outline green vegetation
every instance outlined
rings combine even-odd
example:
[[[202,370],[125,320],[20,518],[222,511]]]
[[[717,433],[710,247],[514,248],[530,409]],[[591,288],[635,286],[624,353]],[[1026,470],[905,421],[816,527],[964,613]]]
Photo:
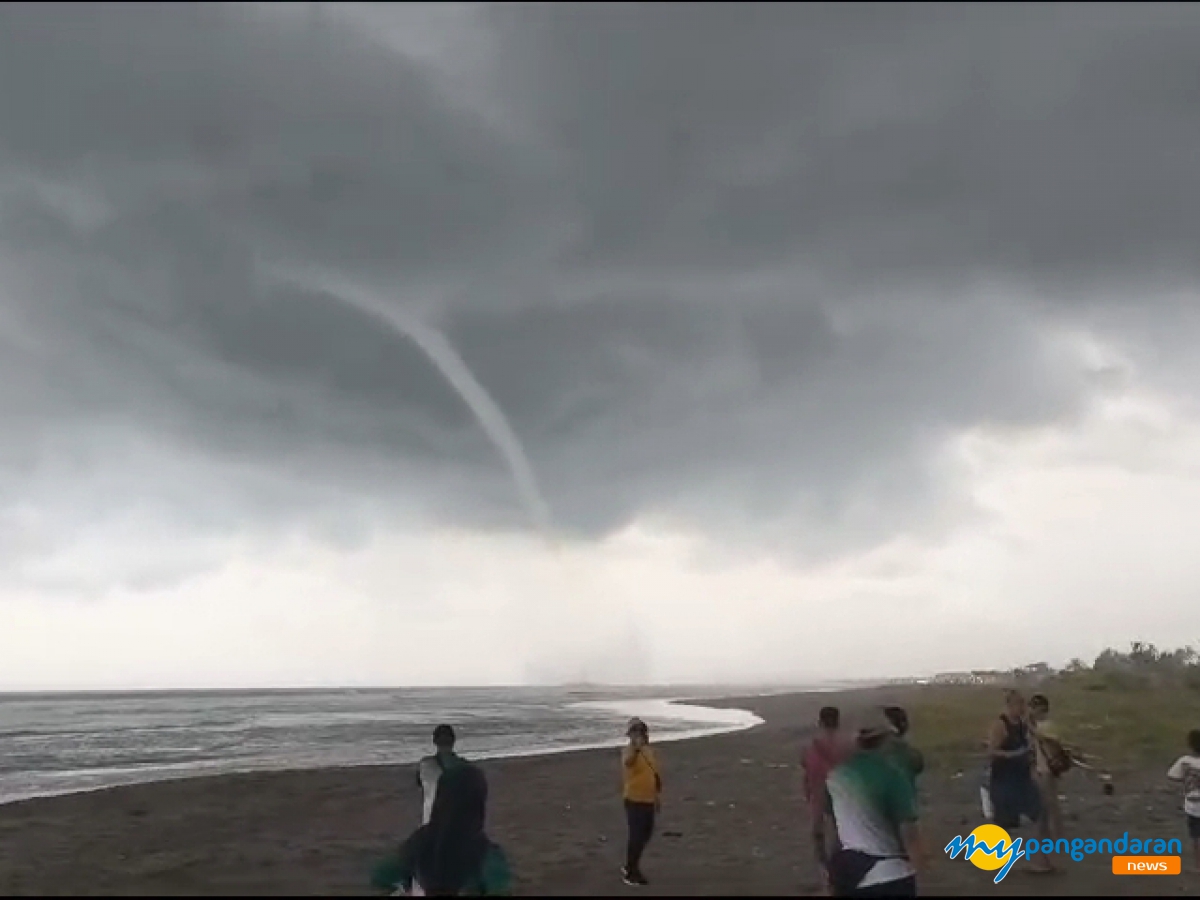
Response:
[[[1041,691],[1050,699],[1052,716],[1067,742],[1098,761],[1096,765],[1114,772],[1149,764],[1167,764],[1185,749],[1185,733],[1200,726],[1200,655],[1190,647],[1164,652],[1148,644],[1134,643],[1128,653],[1106,649],[1090,667],[1077,659],[1059,672],[1042,663],[1001,674],[991,684],[939,684],[926,686],[915,692],[909,708],[915,742],[925,751],[932,767],[957,771],[982,762],[986,730],[1003,708],[1001,684],[1020,688],[1028,694]]]

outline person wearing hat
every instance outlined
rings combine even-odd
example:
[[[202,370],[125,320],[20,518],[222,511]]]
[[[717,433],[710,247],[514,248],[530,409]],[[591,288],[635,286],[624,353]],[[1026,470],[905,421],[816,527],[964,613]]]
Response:
[[[853,754],[829,774],[826,785],[838,840],[838,848],[830,858],[829,877],[833,895],[841,897],[870,897],[915,896],[917,869],[924,855],[918,824],[917,805],[911,777],[890,759],[887,744],[893,739],[894,727],[882,710],[872,708],[861,717]]]
[[[649,729],[645,722],[634,717],[629,723],[626,731],[629,742],[622,750],[623,776],[623,796],[628,828],[627,857],[621,874],[626,884],[643,886],[649,884],[641,870],[641,858],[652,836],[660,803],[662,785],[657,759],[649,744]]]

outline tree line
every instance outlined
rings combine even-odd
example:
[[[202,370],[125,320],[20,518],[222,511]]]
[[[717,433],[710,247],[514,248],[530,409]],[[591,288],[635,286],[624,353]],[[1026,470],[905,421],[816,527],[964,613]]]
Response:
[[[1143,687],[1178,686],[1200,691],[1200,652],[1189,645],[1170,650],[1159,648],[1152,643],[1133,641],[1127,651],[1109,648],[1102,651],[1090,665],[1078,657],[1059,670],[1043,662],[1018,668],[1011,673],[1018,682],[1037,684],[1054,681],[1100,690],[1110,687],[1132,688]]]

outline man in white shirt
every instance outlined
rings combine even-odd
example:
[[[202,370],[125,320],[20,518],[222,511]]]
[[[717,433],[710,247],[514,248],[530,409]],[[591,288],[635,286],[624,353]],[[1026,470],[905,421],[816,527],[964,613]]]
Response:
[[[1190,753],[1182,756],[1172,765],[1167,774],[1168,778],[1182,783],[1184,794],[1184,809],[1188,830],[1193,846],[1195,868],[1200,873],[1200,729],[1189,731],[1188,738]]]
[[[828,775],[826,786],[836,828],[839,848],[830,858],[829,875],[833,895],[843,897],[896,897],[917,895],[917,877],[924,855],[918,824],[916,798],[910,774],[889,761],[885,748],[892,735],[890,723],[882,716],[867,713],[860,724],[856,751]]]

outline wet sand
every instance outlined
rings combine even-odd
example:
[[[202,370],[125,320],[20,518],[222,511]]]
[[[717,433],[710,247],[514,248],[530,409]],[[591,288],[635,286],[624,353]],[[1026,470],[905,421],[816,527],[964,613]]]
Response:
[[[419,799],[410,767],[365,768],[207,777],[28,801],[0,807],[0,893],[29,895],[368,894],[367,876],[380,855],[419,820]],[[818,706],[832,701],[847,711],[864,702],[904,698],[908,688],[828,694],[800,694],[713,703],[755,710],[768,724],[746,732],[662,745],[660,752],[666,786],[663,816],[644,864],[652,887],[628,889],[618,879],[624,838],[617,758],[613,750],[484,762],[491,783],[490,832],[511,856],[520,895],[700,894],[711,895],[819,895],[800,791],[798,756]],[[1018,867],[997,887],[989,874],[940,852],[950,838],[979,824],[977,766],[960,775],[950,767],[928,771],[921,784],[924,824],[933,859],[921,883],[923,895],[1095,894],[1200,894],[1200,876],[1114,877],[1107,856],[1063,864],[1061,874],[1037,877]],[[1080,771],[1064,779],[1067,836],[1183,837],[1185,874],[1191,865],[1177,792],[1156,769],[1123,774],[1115,794],[1108,798]]]

